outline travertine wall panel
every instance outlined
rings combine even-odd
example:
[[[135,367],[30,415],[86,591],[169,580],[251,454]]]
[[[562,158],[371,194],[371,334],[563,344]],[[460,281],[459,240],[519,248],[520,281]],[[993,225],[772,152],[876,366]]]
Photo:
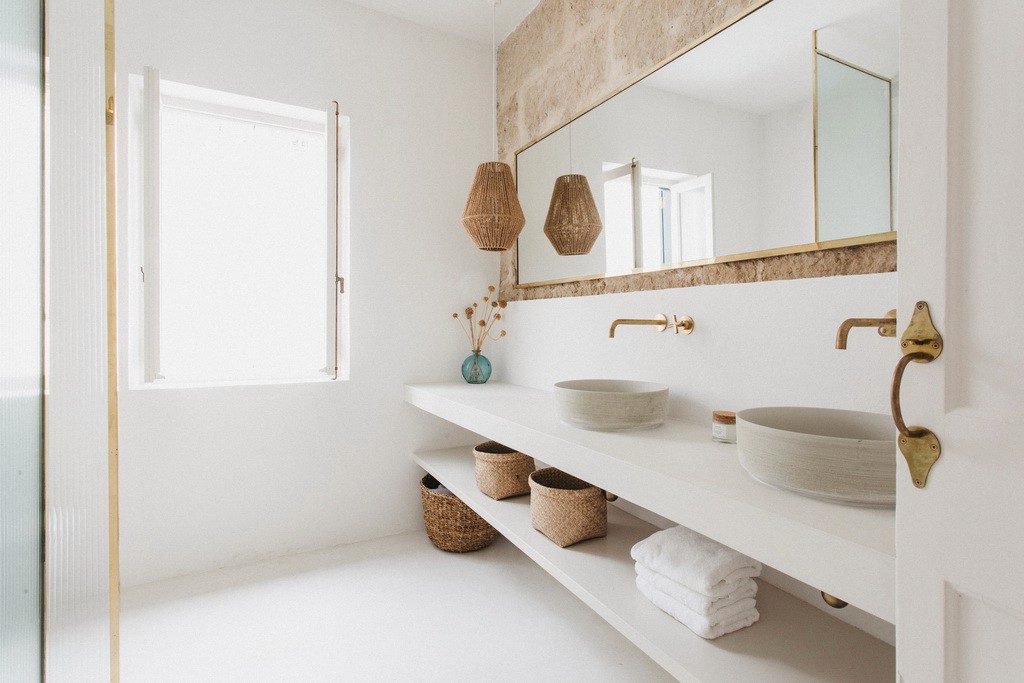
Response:
[[[761,0],[541,0],[538,6],[500,46],[498,57],[498,98],[497,109],[500,147],[503,158],[510,158],[516,149],[565,122],[728,20],[757,4]]]
[[[500,158],[512,164],[515,151],[571,119],[726,22],[757,5],[763,0],[541,0],[537,7],[501,45],[498,52],[497,123]],[[714,284],[894,271],[896,266],[895,242],[776,257],[556,285],[516,289],[515,252],[504,253],[501,262],[501,295],[508,300],[545,298]]]

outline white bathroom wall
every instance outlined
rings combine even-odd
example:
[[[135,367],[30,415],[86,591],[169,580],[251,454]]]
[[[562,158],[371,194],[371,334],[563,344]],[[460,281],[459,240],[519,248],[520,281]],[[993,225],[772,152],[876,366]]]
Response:
[[[756,249],[764,249],[815,242],[814,215],[814,144],[812,99],[809,93],[807,99],[784,109],[764,115],[760,121],[762,127],[761,144],[761,232]]]
[[[469,346],[450,314],[481,296],[487,284],[497,284],[498,256],[475,250],[458,222],[475,167],[491,155],[491,71],[490,48],[336,0],[275,0],[253,3],[242,0],[124,0],[118,3],[118,83],[147,65],[160,68],[162,78],[308,107],[318,107],[335,98],[351,121],[351,269],[345,297],[350,310],[351,380],[334,382],[190,389],[121,389],[121,490],[122,578],[126,585],[410,530],[421,524],[412,449],[468,440],[466,435],[403,404],[402,384],[411,381],[460,381],[459,368]],[[503,369],[500,345],[492,352],[498,377]]]
[[[890,367],[900,352],[892,339],[880,337],[874,329],[853,329],[847,351],[834,349],[836,331],[843,318],[879,316],[895,306],[896,273],[696,287],[618,294],[514,302],[510,304],[504,381],[546,389],[555,381],[577,378],[626,378],[663,382],[671,387],[669,413],[709,424],[713,409],[735,410],[765,405],[803,405],[887,412]],[[610,323],[617,318],[646,318],[660,314],[693,316],[696,330],[689,336],[657,331],[652,327],[619,328],[614,339],[607,336]]]

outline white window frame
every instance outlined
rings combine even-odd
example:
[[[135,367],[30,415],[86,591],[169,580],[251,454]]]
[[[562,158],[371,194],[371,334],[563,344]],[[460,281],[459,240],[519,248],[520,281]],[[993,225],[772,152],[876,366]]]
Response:
[[[672,208],[671,212],[672,248],[673,262],[686,262],[683,256],[683,245],[696,242],[702,245],[706,255],[691,260],[699,260],[715,257],[714,214],[713,174],[709,173],[672,184],[669,188],[671,194]],[[704,191],[704,225],[690,234],[685,234],[682,222],[681,195],[696,188]]]
[[[128,242],[129,259],[129,385],[133,388],[146,388],[300,383],[348,379],[350,370],[347,297],[349,201],[349,118],[341,115],[338,101],[332,101],[318,120],[310,117],[308,109],[161,80],[157,69],[146,67],[142,76],[131,74],[129,100],[130,150],[128,162],[129,192],[128,212],[133,230]],[[176,106],[219,115],[325,133],[326,205],[324,229],[328,239],[324,255],[327,275],[325,362],[321,378],[227,380],[169,382],[160,373],[160,279],[159,264],[160,198],[159,193],[160,111],[163,106]]]

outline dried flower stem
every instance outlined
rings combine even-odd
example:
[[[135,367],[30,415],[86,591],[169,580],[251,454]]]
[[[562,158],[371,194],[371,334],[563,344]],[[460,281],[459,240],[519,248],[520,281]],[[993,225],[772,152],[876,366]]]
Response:
[[[467,335],[470,339],[472,345],[474,342],[471,333],[471,328],[467,328],[466,324],[462,321],[461,317],[455,316],[459,321],[462,328]]]
[[[480,304],[474,303],[464,309],[465,322],[458,313],[452,315],[459,319],[460,324],[470,340],[472,351],[479,352],[482,348],[485,339],[492,339],[496,340],[505,335],[505,330],[501,330],[501,334],[496,337],[491,333],[496,322],[502,318],[499,312],[507,306],[507,302],[491,298],[496,289],[493,285],[488,287],[488,292],[483,298],[483,307],[484,311],[480,317],[475,317]]]
[[[486,327],[483,334],[489,338],[494,338],[490,336],[490,331],[494,324],[498,319],[497,317],[491,317],[489,312],[488,318],[489,319]],[[495,309],[491,309],[492,311]]]

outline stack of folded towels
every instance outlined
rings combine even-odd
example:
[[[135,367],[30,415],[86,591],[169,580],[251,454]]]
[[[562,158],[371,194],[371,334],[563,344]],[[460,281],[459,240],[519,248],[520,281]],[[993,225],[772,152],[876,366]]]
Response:
[[[759,562],[684,527],[676,527],[655,533],[632,548],[631,555],[635,561],[637,587],[651,602],[703,638],[712,639],[751,625],[759,619],[755,600],[757,585],[753,578],[759,576],[762,568]]]

